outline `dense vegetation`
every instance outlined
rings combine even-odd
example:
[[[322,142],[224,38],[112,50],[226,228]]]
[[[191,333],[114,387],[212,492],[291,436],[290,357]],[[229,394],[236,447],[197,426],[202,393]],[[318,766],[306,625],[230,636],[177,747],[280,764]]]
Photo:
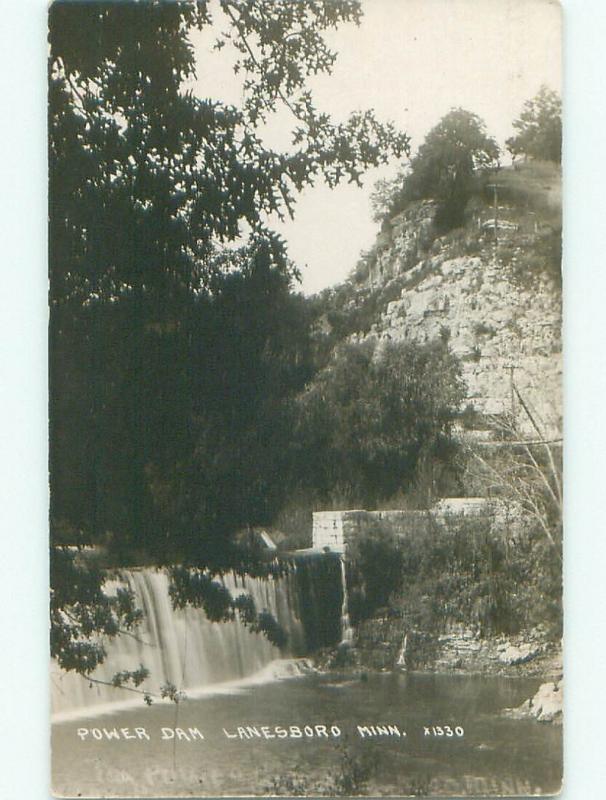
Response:
[[[539,527],[535,525],[513,540],[506,533],[493,531],[485,520],[451,519],[440,525],[429,518],[419,520],[419,529],[404,540],[397,538],[378,527],[357,541],[352,560],[350,612],[358,622],[378,614],[397,617],[399,631],[416,631],[436,636],[455,624],[474,628],[483,636],[502,633],[511,634],[541,625],[550,637],[561,637],[561,564]]]
[[[265,576],[272,568],[239,532],[252,526],[278,523],[295,499],[296,513],[334,502],[375,506],[407,492],[424,504],[459,483],[462,462],[451,432],[464,394],[458,363],[446,340],[423,346],[350,342],[350,334],[367,329],[393,286],[368,295],[366,304],[348,304],[349,287],[307,301],[294,291],[297,269],[289,260],[285,244],[266,224],[270,214],[294,214],[297,192],[318,180],[359,182],[365,169],[408,154],[408,137],[366,111],[338,124],[317,108],[305,82],[310,74],[330,71],[335,58],[323,38],[328,29],[361,18],[358,0],[276,3],[272,0],[220,0],[217,52],[234,47],[236,70],[247,74],[240,107],[198,98],[184,88],[196,68],[189,32],[215,24],[206,2],[165,3],[56,2],[50,9],[49,109],[50,217],[50,282],[51,650],[62,666],[88,675],[105,656],[103,640],[135,627],[141,615],[128,591],[111,597],[104,592],[105,574],[80,556],[83,544],[104,550],[107,564],[183,565],[172,572],[174,603],[193,603],[217,620],[238,617],[279,644],[283,641],[273,619],[245,598],[227,598],[215,577],[228,570]],[[480,168],[495,165],[499,150],[477,116],[457,108],[433,129],[404,174],[384,191],[383,212],[388,217],[410,202],[430,197],[438,201],[441,232],[461,224]],[[292,114],[292,146],[283,152],[265,145],[260,127],[280,106]],[[370,610],[398,595],[388,580],[380,598],[368,600]],[[138,671],[117,680],[140,683],[145,673]],[[394,558],[400,580],[408,567]]]
[[[452,428],[464,396],[459,364],[443,341],[420,346],[387,342],[379,344],[370,339],[360,344],[344,343],[335,352],[329,364],[317,374],[299,400],[298,437],[302,444],[298,458],[298,471],[302,485],[314,490],[319,497],[327,498],[333,490],[350,506],[376,507],[398,493],[408,491],[416,482],[422,482],[432,496],[441,494],[448,479],[443,474],[453,470],[456,448],[452,438]]]
[[[429,198],[437,202],[437,211],[435,221],[438,234],[464,225],[466,209],[470,200],[479,194],[490,176],[500,170],[500,149],[494,138],[487,133],[485,123],[479,116],[459,107],[447,113],[428,134],[415,155],[394,179],[378,181],[372,199],[375,219],[384,224],[416,201]],[[514,158],[520,155],[537,160],[559,164],[561,160],[562,136],[561,101],[557,93],[544,86],[535,97],[527,101],[513,125],[517,134],[507,140],[506,147]]]
[[[129,597],[104,605],[104,619],[97,617],[104,576],[87,567],[67,545],[106,544],[115,563],[179,561],[211,576],[227,569],[262,570],[263,565],[233,538],[239,527],[269,519],[287,486],[280,481],[287,449],[292,399],[310,377],[309,333],[302,301],[291,293],[296,270],[288,260],[285,245],[266,225],[269,214],[293,214],[296,192],[317,180],[358,182],[365,169],[406,153],[408,138],[367,110],[338,123],[317,108],[305,82],[311,73],[330,72],[336,56],[325,43],[324,32],[344,22],[358,22],[361,12],[357,0],[305,3],[221,0],[213,21],[207,1],[165,3],[56,2],[50,9],[49,103],[50,175],[51,585],[52,653],[64,667],[88,673],[105,655],[95,633],[109,637],[132,624],[136,612]],[[197,67],[189,33],[215,24],[217,52],[232,50],[234,69],[246,75],[241,106],[201,99],[184,88]],[[265,145],[258,128],[280,107],[288,108],[292,122],[292,147],[282,152]],[[192,590],[216,594],[213,580],[192,582]],[[243,621],[263,625],[253,609],[247,608]]]
[[[436,223],[438,230],[444,232],[463,224],[465,209],[472,193],[474,175],[479,170],[498,166],[499,148],[495,140],[487,134],[484,122],[476,115],[461,108],[452,110],[430,131],[406,170],[393,180],[379,184],[373,198],[376,219],[387,220],[401,211],[412,201],[431,198],[437,201]]]

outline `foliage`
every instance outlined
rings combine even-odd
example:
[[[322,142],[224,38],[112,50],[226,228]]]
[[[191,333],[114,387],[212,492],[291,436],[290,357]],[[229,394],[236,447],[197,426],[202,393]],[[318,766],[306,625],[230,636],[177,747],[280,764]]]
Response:
[[[216,574],[229,567],[259,569],[253,556],[228,543],[237,527],[267,519],[279,504],[283,487],[269,477],[281,473],[289,430],[291,399],[309,377],[304,305],[289,292],[296,270],[288,260],[284,242],[266,227],[269,215],[293,214],[296,193],[320,178],[332,186],[344,180],[358,183],[364,170],[407,152],[408,138],[366,110],[338,123],[317,108],[306,85],[309,75],[330,72],[336,56],[326,45],[325,33],[343,22],[358,22],[361,14],[358,0],[316,0],[310,3],[276,3],[265,0],[220,0],[213,20],[207,0],[151,3],[71,2],[60,0],[49,8],[49,83],[51,526],[53,548],[70,532],[78,542],[106,543],[125,564],[151,552],[157,564],[182,555],[184,566]],[[52,574],[54,655],[86,675],[103,659],[104,649],[94,636],[111,638],[118,630],[119,611],[103,599],[104,576],[91,573],[74,587],[88,591],[84,615],[98,605],[109,616],[68,626],[65,619],[79,599],[64,592],[71,568],[58,552]],[[216,50],[233,49],[236,71],[245,74],[241,107],[195,96],[186,86],[195,76],[196,63],[189,33],[212,26],[217,33]],[[292,145],[283,152],[265,145],[259,127],[280,107],[286,107],[292,119]],[[253,624],[278,637],[264,613],[241,607]],[[80,645],[89,638],[90,652]]]
[[[417,529],[412,528],[404,540],[372,532],[360,542],[358,554],[351,573],[350,608],[359,621],[381,614],[395,615],[400,619],[397,628],[427,639],[424,649],[430,653],[432,639],[452,625],[474,626],[481,635],[513,634],[542,623],[553,637],[561,636],[561,565],[536,528],[510,540],[493,528],[490,519],[470,519],[451,517],[443,525],[428,515],[420,515]],[[386,575],[384,588],[380,583],[381,570]],[[424,648],[414,647],[417,654]]]
[[[485,453],[481,458],[484,479],[483,490],[497,496],[487,516],[472,518],[450,516],[441,521],[428,512],[419,511],[408,520],[406,537],[396,537],[379,523],[352,545],[348,581],[350,614],[359,626],[362,620],[383,618],[389,629],[391,618],[398,618],[397,635],[401,637],[402,628],[419,639],[414,648],[416,656],[423,652],[430,655],[437,635],[453,625],[473,626],[482,635],[513,634],[541,625],[550,637],[558,639],[562,632],[561,487],[560,461],[552,445],[496,447],[497,455]]]
[[[402,580],[406,590],[396,602],[404,620],[405,629],[428,631],[434,634],[445,629],[449,623],[475,624],[482,634],[515,631],[520,624],[519,608],[515,608],[518,588],[523,583],[525,563],[514,553],[508,553],[506,543],[492,534],[488,520],[462,521],[451,519],[446,528],[435,527],[426,542],[410,541],[404,551]]]
[[[170,595],[175,607],[180,608],[190,605],[203,608],[206,616],[210,621],[219,622],[231,621],[238,617],[251,632],[264,634],[270,643],[279,648],[285,647],[286,635],[272,615],[265,610],[258,611],[253,598],[243,593],[234,598],[222,582],[213,579],[209,573],[201,570],[179,566],[171,569]]]
[[[451,429],[464,393],[458,362],[442,341],[420,346],[368,340],[361,344],[345,343],[338,348],[329,364],[318,375],[299,400],[299,421],[296,433],[299,471],[303,485],[316,489],[322,495],[336,490],[353,503],[368,507],[410,485],[425,472],[428,491],[436,490],[440,480],[440,469],[451,460],[456,449],[451,436]]]
[[[332,186],[345,179],[358,182],[365,167],[384,163],[391,153],[400,154],[407,148],[407,137],[378,122],[371,112],[353,114],[346,123],[334,124],[328,115],[318,112],[304,83],[309,73],[330,72],[335,57],[322,38],[326,29],[360,17],[359,4],[353,0],[307,4],[222,0],[220,7],[229,25],[216,44],[233,44],[238,55],[235,68],[247,73],[243,108],[198,99],[181,84],[195,75],[195,57],[187,32],[192,28],[203,28],[212,22],[206,1],[145,4],[55,2],[50,11],[50,160],[52,297],[59,301],[67,295],[149,290],[176,291],[175,286],[197,286],[212,273],[217,241],[233,240],[241,234],[243,222],[257,235],[264,231],[263,218],[270,213],[291,213],[295,192],[322,176]],[[254,128],[283,102],[292,111],[294,147],[283,153],[267,149]]]
[[[435,220],[438,230],[444,232],[463,224],[465,208],[473,189],[473,176],[478,170],[498,166],[499,148],[495,140],[487,134],[484,122],[477,115],[460,108],[450,110],[428,134],[407,168],[395,180],[377,185],[373,200],[376,218],[389,219],[404,209],[412,201],[431,197],[439,202]]]
[[[190,404],[186,419],[192,443],[182,457],[165,467],[153,465],[150,474],[161,544],[198,564],[202,558],[226,567],[231,557],[227,541],[232,531],[254,524],[268,525],[284,501],[289,485],[275,476],[287,474],[289,463],[289,443],[293,426],[294,400],[312,374],[313,367],[306,308],[302,299],[290,293],[288,287],[276,272],[265,267],[259,255],[250,275],[236,273],[226,277],[213,297],[199,301],[190,337],[188,362],[197,366],[189,375],[186,395]]]
[[[107,576],[78,558],[78,549],[62,546],[51,547],[50,564],[50,580],[51,588],[50,607],[51,623],[50,646],[51,654],[65,671],[92,672],[104,659],[106,654],[104,642],[122,632],[132,632],[141,620],[142,612],[136,608],[134,594],[125,588],[119,588],[113,593],[105,590]],[[142,667],[136,671],[123,671],[114,676],[114,685],[122,685],[131,682],[137,687],[145,678],[148,672]]]
[[[373,220],[378,223],[385,223],[391,218],[402,211],[412,201],[407,195],[405,189],[407,179],[410,174],[410,164],[401,169],[396,177],[380,179],[375,183],[370,198]]]
[[[514,157],[522,154],[537,159],[541,159],[561,163],[562,137],[562,104],[558,93],[543,85],[535,97],[525,102],[519,117],[512,123],[517,134],[506,141],[507,148]]]
[[[562,234],[561,225],[554,230],[550,229],[534,236],[531,244],[500,244],[497,253],[499,262],[509,269],[513,281],[526,290],[531,290],[535,284],[538,276],[547,275],[558,292],[561,288],[562,274],[561,270],[562,260]]]
[[[501,497],[518,508],[529,526],[540,531],[552,549],[554,556],[561,561],[563,523],[562,448],[561,438],[549,439],[517,386],[514,382],[512,388],[520,409],[520,415],[530,422],[534,437],[528,438],[519,420],[509,416],[495,420],[493,429],[497,439],[495,446],[483,452],[478,448],[469,447],[472,474],[486,492]]]
[[[348,555],[349,609],[352,621],[356,622],[372,616],[380,609],[388,607],[392,596],[402,589],[403,573],[403,550],[394,534],[382,529],[378,523],[376,529],[362,536],[358,536],[349,548]]]

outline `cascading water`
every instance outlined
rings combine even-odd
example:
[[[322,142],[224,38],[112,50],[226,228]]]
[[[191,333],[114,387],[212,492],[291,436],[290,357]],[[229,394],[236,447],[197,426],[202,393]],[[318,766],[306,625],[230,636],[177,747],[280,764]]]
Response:
[[[91,674],[92,682],[74,673],[66,673],[54,664],[51,674],[52,709],[55,714],[124,701],[130,693],[111,685],[113,676],[121,670],[137,670],[142,663],[151,673],[139,689],[157,696],[162,685],[169,683],[181,690],[201,689],[212,685],[241,679],[256,673],[272,662],[285,656],[303,655],[306,649],[303,626],[294,611],[292,572],[278,578],[260,579],[230,575],[224,577],[224,583],[234,597],[243,594],[251,595],[258,611],[267,610],[275,617],[288,636],[288,645],[285,653],[271,645],[264,635],[250,632],[238,619],[231,622],[210,622],[202,610],[191,607],[174,610],[169,594],[169,577],[165,572],[148,569],[123,570],[119,580],[106,583],[106,592],[125,584],[134,592],[137,605],[143,612],[143,622],[133,633],[121,634],[106,644],[107,656],[103,663]]]
[[[302,656],[318,647],[338,642],[340,633],[338,611],[343,605],[333,559],[322,554],[319,559],[298,561],[280,577],[266,579],[225,575],[223,580],[232,595],[250,594],[258,611],[267,610],[273,615],[287,635],[289,644],[282,651],[270,644],[264,635],[250,632],[239,620],[216,623],[208,620],[203,610],[189,606],[183,609],[174,609],[169,594],[169,576],[164,571],[145,568],[121,571],[119,579],[106,583],[106,591],[110,592],[125,584],[134,592],[137,606],[143,610],[143,622],[133,633],[121,634],[106,643],[107,659],[91,674],[92,682],[75,673],[66,673],[53,663],[51,674],[52,709],[55,720],[108,709],[115,704],[124,705],[127,697],[135,703],[142,702],[141,696],[111,685],[113,675],[122,670],[136,670],[143,664],[151,673],[139,689],[157,697],[162,686],[169,683],[190,696],[212,687],[257,676],[261,680],[292,676],[300,668],[291,658]]]
[[[342,589],[341,617],[341,644],[350,644],[353,642],[354,634],[349,614],[347,584],[346,581],[346,567],[344,559],[340,558],[341,585]]]

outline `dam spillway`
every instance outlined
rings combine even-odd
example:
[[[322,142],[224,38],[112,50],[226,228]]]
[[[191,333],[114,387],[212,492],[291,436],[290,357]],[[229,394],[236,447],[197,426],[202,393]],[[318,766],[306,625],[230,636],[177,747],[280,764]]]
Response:
[[[142,623],[134,630],[103,641],[107,657],[88,678],[73,672],[65,672],[54,662],[51,669],[51,710],[56,719],[78,714],[99,712],[127,702],[142,702],[142,691],[159,698],[163,686],[170,685],[186,695],[253,678],[268,680],[296,675],[298,667],[292,659],[301,658],[322,647],[338,644],[342,637],[342,611],[345,603],[340,557],[334,554],[307,552],[291,556],[281,575],[262,578],[227,573],[219,579],[234,598],[244,593],[252,598],[258,612],[267,611],[274,617],[286,635],[286,645],[281,649],[271,644],[263,634],[250,631],[238,618],[225,622],[211,622],[201,607],[174,608],[170,596],[170,577],[167,571],[153,568],[123,569],[104,585],[109,594],[121,586],[133,591],[136,604],[143,612]],[[112,685],[114,674],[126,670],[138,670],[142,664],[150,673],[136,693]]]

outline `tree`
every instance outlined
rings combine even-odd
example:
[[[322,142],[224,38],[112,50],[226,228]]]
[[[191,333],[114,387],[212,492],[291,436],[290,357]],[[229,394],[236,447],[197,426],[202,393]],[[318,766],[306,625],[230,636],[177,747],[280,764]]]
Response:
[[[229,543],[235,525],[264,514],[262,481],[276,464],[270,458],[246,504],[245,516],[225,522],[238,504],[241,484],[256,464],[251,452],[240,481],[212,460],[213,452],[230,452],[232,465],[244,451],[259,412],[270,414],[261,394],[271,376],[290,374],[284,395],[271,395],[275,404],[286,402],[298,378],[292,376],[301,353],[284,350],[283,323],[275,324],[272,302],[279,298],[277,317],[289,306],[288,287],[296,271],[288,260],[284,243],[268,229],[267,217],[294,213],[296,192],[322,178],[332,187],[344,179],[359,183],[364,169],[406,152],[409,140],[392,126],[379,123],[371,111],[353,114],[344,124],[317,110],[305,83],[311,73],[330,72],[336,56],[325,43],[324,32],[344,22],[358,22],[362,13],[357,0],[315,0],[305,3],[276,3],[271,0],[220,0],[213,20],[208,2],[57,2],[50,9],[49,101],[51,472],[51,537],[57,568],[52,570],[53,654],[65,668],[88,673],[105,655],[94,634],[110,637],[135,619],[133,608],[108,606],[105,622],[96,617],[104,577],[80,565],[67,545],[110,538],[121,560],[166,543],[166,531],[180,530],[182,540],[199,542],[191,566],[208,577],[235,564],[242,570],[259,568],[253,558]],[[242,107],[197,98],[183,86],[197,68],[189,32],[215,25],[217,49],[235,47],[235,69],[245,75]],[[227,419],[238,415],[237,402],[221,403],[235,387],[220,379],[204,380],[219,360],[208,346],[220,342],[219,329],[230,330],[244,306],[248,311],[246,331],[230,336],[221,354],[243,384],[260,364],[263,376],[235,450],[229,450]],[[265,146],[258,127],[282,105],[292,114],[292,146],[283,152]],[[207,470],[206,491],[195,503],[194,465]],[[72,571],[73,585],[89,588],[80,594],[61,590]],[[237,610],[250,625],[262,624],[249,607]],[[270,322],[251,344],[247,338],[265,316]],[[212,580],[191,583],[195,591],[213,593]],[[228,603],[222,612],[227,619],[235,608]],[[236,300],[240,292],[251,306]]]
[[[367,340],[361,344],[347,343],[338,348],[331,361],[317,376],[300,399],[300,417],[297,440],[299,445],[298,462],[303,473],[302,481],[325,497],[336,491],[350,502],[373,505],[411,487],[419,480],[430,495],[440,488],[440,467],[451,458],[455,450],[451,429],[464,393],[458,362],[442,341],[421,346],[404,343],[383,343]]]
[[[346,123],[337,124],[316,109],[304,82],[310,73],[329,72],[336,56],[324,43],[323,31],[346,21],[359,21],[361,11],[355,0],[303,4],[222,0],[219,6],[230,28],[218,36],[216,48],[232,43],[238,53],[234,69],[246,72],[245,98],[241,108],[199,99],[181,85],[195,74],[195,56],[187,35],[189,30],[212,24],[207,2],[74,3],[64,0],[53,5],[50,12],[51,268],[54,299],[63,300],[79,290],[81,294],[123,292],[198,286],[210,275],[217,244],[240,237],[244,222],[255,234],[266,231],[263,221],[269,213],[293,213],[295,193],[321,176],[332,186],[345,179],[358,183],[364,168],[384,163],[391,154],[402,155],[409,141],[391,125],[381,125],[370,111],[353,114]],[[284,153],[266,147],[255,129],[284,103],[293,115],[293,147]]]
[[[433,198],[438,201],[436,224],[445,230],[462,225],[466,205],[471,193],[473,175],[479,169],[497,165],[500,150],[494,139],[487,134],[484,122],[477,115],[460,108],[450,111],[429,133],[412,162],[408,180],[411,196],[416,199]]]
[[[487,134],[485,124],[477,115],[460,108],[454,108],[429,132],[407,168],[393,181],[382,182],[377,185],[373,199],[375,218],[389,218],[403,209],[411,201],[423,199],[435,199],[438,204],[436,223],[441,230],[448,230],[462,224],[466,206],[472,191],[472,179],[477,170],[498,165],[499,148],[495,140]]]
[[[552,161],[556,163],[561,163],[562,138],[561,99],[556,92],[543,85],[535,97],[525,102],[519,117],[512,123],[517,134],[506,141],[507,148],[514,157],[523,154],[532,158]]]
[[[252,253],[243,269],[216,279],[217,290],[198,300],[191,328],[191,344],[186,361],[195,365],[188,387],[192,447],[183,458],[154,472],[152,481],[156,496],[155,510],[160,530],[158,558],[162,551],[195,559],[212,555],[214,563],[229,562],[228,533],[255,524],[269,524],[290,488],[284,478],[289,461],[294,399],[313,375],[309,314],[304,298],[291,292],[285,275],[271,268],[270,254],[262,249]]]

